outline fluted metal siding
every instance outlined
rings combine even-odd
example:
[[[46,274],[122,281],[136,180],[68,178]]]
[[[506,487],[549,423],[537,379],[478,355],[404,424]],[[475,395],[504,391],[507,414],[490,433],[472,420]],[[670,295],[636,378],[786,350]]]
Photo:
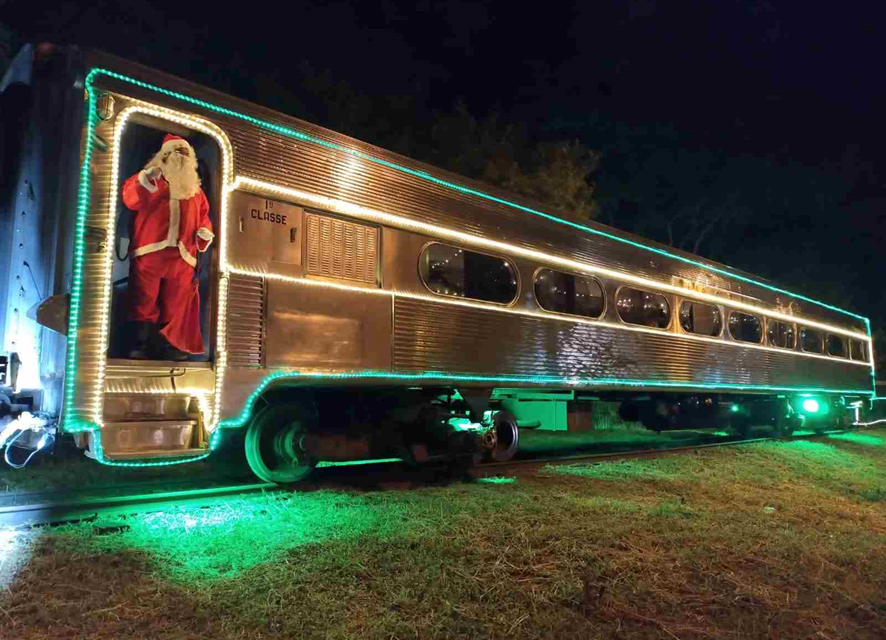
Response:
[[[264,278],[232,273],[228,287],[227,330],[228,339],[227,343],[228,365],[232,367],[263,367],[266,326],[266,296]]]
[[[220,126],[232,140],[236,173],[318,195],[335,198],[440,226],[492,237],[524,247],[582,261],[589,265],[617,269],[669,284],[675,277],[708,285],[761,300],[766,306],[784,308],[848,328],[865,330],[862,322],[818,306],[802,302],[764,288],[719,275],[676,259],[641,250],[605,237],[585,233],[502,204],[495,203],[349,154],[271,132],[247,123],[123,82],[101,78],[101,83],[152,102],[200,114]],[[310,124],[164,74],[106,56],[97,55],[93,58],[98,65],[246,114],[419,171],[569,220],[573,217],[500,190],[449,173]],[[581,222],[619,237],[634,240],[650,246],[661,246],[603,225]],[[739,274],[744,273],[664,246],[666,250]]]
[[[395,371],[448,371],[460,373],[643,380],[685,382],[689,385],[708,384],[733,384],[818,387],[863,389],[869,386],[869,369],[854,365],[732,345],[700,341],[663,331],[660,335],[625,330],[605,324],[591,325],[553,319],[545,321],[530,317],[398,297],[395,301],[393,359]]]
[[[372,284],[377,283],[378,249],[378,228],[311,213],[306,216],[307,250],[307,274],[350,280]]]
[[[113,242],[109,232],[112,221],[108,214],[112,201],[118,197],[116,186],[112,191],[112,178],[111,153],[94,149],[90,177],[91,181],[90,206],[85,222],[87,231],[87,247],[91,246],[99,250],[85,252],[83,259],[83,272],[80,297],[80,312],[77,333],[77,363],[74,387],[74,402],[70,414],[64,417],[69,424],[80,420],[90,422],[96,419],[95,412],[101,408],[103,391],[99,383],[101,365],[107,357],[105,341],[102,336],[107,327],[102,327],[104,298],[109,284],[104,272],[107,265],[106,248],[97,246],[96,241],[102,233],[106,234],[104,243]],[[110,144],[114,142],[114,123],[104,122],[96,126],[95,133]]]

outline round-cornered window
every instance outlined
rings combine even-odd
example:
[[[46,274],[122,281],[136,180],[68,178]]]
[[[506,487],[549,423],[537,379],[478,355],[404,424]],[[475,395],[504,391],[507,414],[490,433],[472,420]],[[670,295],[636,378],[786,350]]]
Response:
[[[517,296],[518,288],[516,268],[508,261],[502,258],[437,243],[426,245],[421,254],[419,268],[420,276],[428,289],[437,294],[468,299],[505,304],[511,303]]]
[[[729,321],[729,332],[735,340],[746,342],[759,344],[762,340],[763,333],[761,320],[756,316],[734,311],[730,314]]]
[[[845,358],[846,356],[846,341],[838,335],[831,334],[827,334],[826,345],[828,355],[836,357]]]
[[[604,296],[602,286],[595,280],[547,269],[539,269],[535,276],[534,285],[534,292],[539,305],[544,310],[553,312],[592,318],[599,318],[604,312]]]
[[[815,353],[819,354],[823,352],[823,344],[822,335],[819,331],[805,327],[802,327],[800,331],[800,339],[801,347],[804,352]]]
[[[685,332],[715,337],[720,335],[722,328],[722,316],[719,308],[715,306],[689,301],[683,301],[680,308],[680,324]]]
[[[670,307],[665,295],[627,287],[623,287],[618,293],[616,300],[616,306],[619,317],[626,323],[663,329],[668,327],[670,320]]]
[[[851,359],[855,361],[868,361],[866,344],[860,340],[850,339],[850,351]]]
[[[770,321],[768,327],[768,339],[771,346],[790,349],[794,349],[795,345],[795,333],[794,326],[789,323],[774,321]]]

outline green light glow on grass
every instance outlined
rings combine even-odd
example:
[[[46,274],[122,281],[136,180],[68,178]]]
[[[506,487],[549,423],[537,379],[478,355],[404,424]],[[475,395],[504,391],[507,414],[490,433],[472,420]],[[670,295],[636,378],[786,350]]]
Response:
[[[547,465],[542,468],[542,472],[600,480],[613,480],[644,479],[665,480],[678,478],[681,463],[679,460],[660,459],[651,461],[639,460],[631,460],[612,462]]]
[[[883,438],[868,434],[845,433],[841,434],[834,434],[826,436],[830,439],[838,440],[866,446],[872,446],[879,447],[886,446],[886,442]]]
[[[209,509],[185,505],[171,507],[161,512],[131,516],[125,521],[129,528],[110,539],[93,538],[95,544],[112,545],[116,548],[134,548],[148,551],[171,577],[190,584],[236,577],[258,565],[285,560],[287,552],[308,545],[319,545],[348,540],[367,534],[390,537],[403,527],[403,508],[395,502],[322,490],[308,493],[286,493],[228,498]]]
[[[516,482],[516,479],[513,477],[486,477],[477,479],[477,482],[485,484],[512,484]]]

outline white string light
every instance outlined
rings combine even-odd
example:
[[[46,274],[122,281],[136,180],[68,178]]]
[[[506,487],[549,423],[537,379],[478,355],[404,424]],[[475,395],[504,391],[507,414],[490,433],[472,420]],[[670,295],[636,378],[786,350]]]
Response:
[[[207,120],[127,97],[131,104],[119,113],[114,127],[109,202],[107,216],[108,238],[115,238],[116,211],[120,181],[119,168],[123,132],[130,118],[139,113],[178,124],[210,136],[218,143],[222,157],[222,201],[218,217],[220,228],[220,264],[225,265],[224,255],[227,247],[226,224],[228,203],[233,173],[233,150],[225,134],[218,126]],[[225,326],[226,296],[220,296],[217,332],[217,348],[219,352],[216,359],[215,401],[211,406],[205,390],[191,390],[204,413],[207,430],[212,432],[219,419],[219,394],[227,360],[223,349],[226,343],[224,332]],[[105,283],[99,305],[100,329],[99,337],[102,353],[106,353],[108,349],[112,292],[112,270],[114,262],[114,242],[108,242],[102,273]],[[103,410],[105,386],[106,359],[99,357],[96,375],[96,392],[92,410],[93,421],[99,427],[103,426]],[[144,393],[167,393],[174,394],[183,392],[145,390]],[[222,282],[226,279],[223,273]],[[227,287],[219,287],[225,291]]]
[[[857,339],[870,342],[871,338],[865,334],[742,302],[696,291],[692,289],[655,281],[615,270],[589,265],[573,260],[459,231],[437,226],[335,199],[269,183],[241,175],[236,178],[229,188],[235,190],[243,186],[284,196],[326,208],[339,213],[411,230],[439,238],[445,238],[476,246],[521,256],[542,262],[559,265],[577,271],[609,277],[681,295],[689,298],[705,300],[763,314],[767,316],[847,335]]]

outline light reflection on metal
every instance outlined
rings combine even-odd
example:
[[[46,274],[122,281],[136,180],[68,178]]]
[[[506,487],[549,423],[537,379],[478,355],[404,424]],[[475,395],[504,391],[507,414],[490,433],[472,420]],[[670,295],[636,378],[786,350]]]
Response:
[[[473,235],[378,211],[362,206],[277,185],[244,176],[238,176],[228,188],[234,190],[243,187],[266,191],[323,207],[335,212],[414,231],[439,238],[444,238],[476,246],[517,255],[549,264],[554,264],[586,273],[602,275],[642,285],[659,291],[664,290],[669,292],[739,308],[794,322],[801,321],[806,325],[851,336],[861,340],[872,341],[871,337],[865,334],[795,316],[791,316],[778,311],[651,280],[623,272],[590,265],[480,236]],[[266,273],[256,273],[255,275],[274,275]]]
[[[496,303],[484,303],[458,299],[450,297],[425,295],[403,291],[361,288],[339,283],[311,280],[272,273],[264,273],[257,270],[229,267],[229,273],[263,277],[302,286],[329,288],[365,294],[405,298],[417,300],[493,311],[542,319],[549,321],[558,321],[599,326],[620,330],[659,335],[663,330],[623,324],[605,323],[599,320],[589,320],[578,317],[525,310],[506,307]],[[835,362],[834,358],[798,351],[790,351],[760,344],[744,343],[692,334],[674,334],[673,338],[699,341],[742,348],[763,350],[803,357],[809,357]],[[869,367],[868,363],[844,360],[837,360],[842,364],[850,364],[858,366]]]

